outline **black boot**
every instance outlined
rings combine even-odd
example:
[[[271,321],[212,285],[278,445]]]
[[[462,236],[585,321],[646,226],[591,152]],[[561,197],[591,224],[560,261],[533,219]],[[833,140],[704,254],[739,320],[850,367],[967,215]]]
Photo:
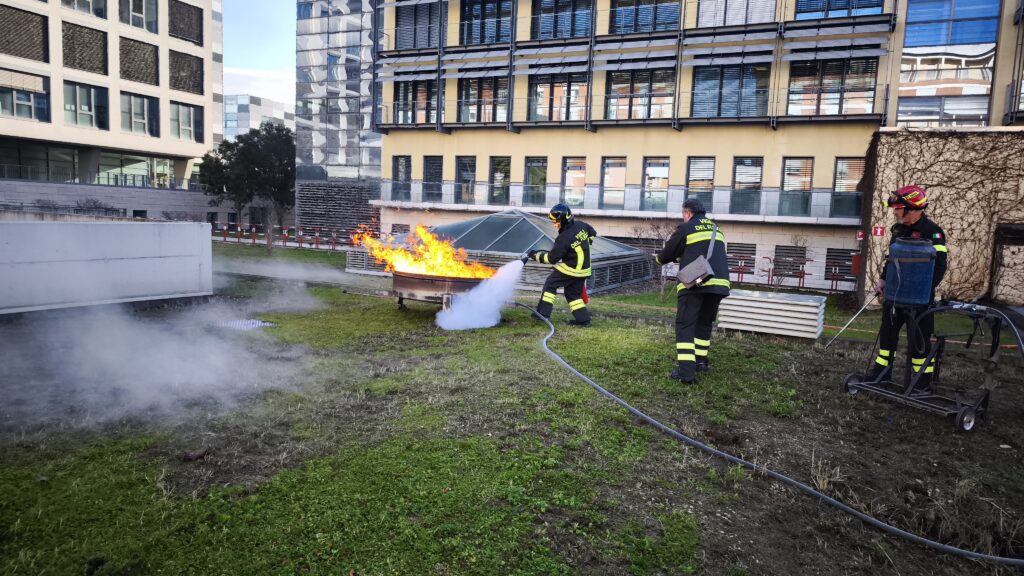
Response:
[[[700,373],[701,372],[710,372],[710,367],[709,360],[705,357],[698,357],[696,364],[696,372]]]
[[[875,362],[865,375],[864,382],[871,383],[877,383],[889,378],[890,372],[890,366],[883,366]]]
[[[694,384],[695,380],[695,376],[688,377],[684,375],[682,370],[677,366],[669,375],[670,378],[677,380],[685,384]]]
[[[917,381],[915,386],[911,393],[914,395],[930,395],[934,393],[932,382],[933,373],[922,373]]]

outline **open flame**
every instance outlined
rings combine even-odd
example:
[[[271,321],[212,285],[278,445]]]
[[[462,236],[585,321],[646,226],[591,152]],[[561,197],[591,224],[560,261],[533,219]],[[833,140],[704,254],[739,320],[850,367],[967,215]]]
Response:
[[[456,249],[451,242],[439,239],[423,226],[417,226],[411,238],[412,244],[409,248],[392,244],[391,237],[383,241],[374,238],[370,232],[363,230],[352,236],[353,244],[365,247],[378,263],[383,262],[387,264],[385,270],[444,277],[471,278],[489,278],[494,275],[495,270],[479,263],[467,262],[467,253],[463,248]]]

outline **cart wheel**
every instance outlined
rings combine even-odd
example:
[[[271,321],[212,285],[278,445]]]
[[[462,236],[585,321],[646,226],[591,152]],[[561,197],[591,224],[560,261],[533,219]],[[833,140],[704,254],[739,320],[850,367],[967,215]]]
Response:
[[[864,379],[858,374],[849,374],[841,385],[842,391],[852,396],[857,394],[859,390],[851,385],[862,383]]]
[[[959,412],[956,417],[956,426],[958,431],[968,432],[972,430],[976,424],[977,418],[975,409],[970,406],[964,406]]]

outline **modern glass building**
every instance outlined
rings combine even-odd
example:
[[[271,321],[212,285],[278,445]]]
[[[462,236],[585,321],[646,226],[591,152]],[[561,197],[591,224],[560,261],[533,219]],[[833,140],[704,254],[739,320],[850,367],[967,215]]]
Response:
[[[232,139],[253,129],[257,129],[265,122],[289,128],[294,132],[296,127],[294,114],[290,105],[265,98],[249,95],[226,95],[224,99],[224,139]]]
[[[348,132],[350,141],[380,143],[380,197],[370,201],[383,231],[400,230],[417,223],[442,224],[471,213],[497,212],[513,207],[539,212],[559,200],[571,205],[604,235],[631,241],[659,241],[655,229],[673,226],[685,197],[699,197],[726,230],[733,269],[763,282],[781,275],[817,287],[850,288],[863,202],[857,187],[866,168],[865,156],[872,134],[881,128],[1016,126],[1024,120],[1022,0],[569,0],[382,0],[362,23],[376,30],[360,71],[377,106],[360,114],[361,126]],[[330,94],[323,94],[309,106],[331,105]],[[376,156],[368,156],[367,170],[377,170]]]
[[[142,217],[209,218],[208,199],[197,190],[197,159],[222,140],[222,29],[221,0],[5,0],[0,3],[0,203],[10,208],[100,205],[112,212]]]

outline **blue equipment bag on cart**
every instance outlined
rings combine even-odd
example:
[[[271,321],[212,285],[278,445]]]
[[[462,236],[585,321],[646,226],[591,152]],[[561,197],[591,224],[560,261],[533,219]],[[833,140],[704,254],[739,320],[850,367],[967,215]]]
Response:
[[[898,305],[923,306],[930,304],[932,296],[932,286],[936,256],[936,250],[930,240],[901,239],[897,239],[891,244],[886,270],[886,281],[884,291],[884,298]]]

